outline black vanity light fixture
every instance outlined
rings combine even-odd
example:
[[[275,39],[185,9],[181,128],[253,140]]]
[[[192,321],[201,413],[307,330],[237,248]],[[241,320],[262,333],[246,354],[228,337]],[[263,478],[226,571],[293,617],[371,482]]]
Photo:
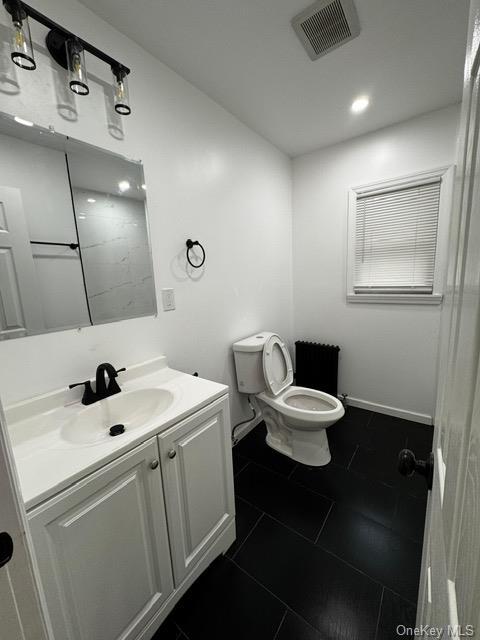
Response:
[[[46,45],[52,57],[57,63],[68,71],[70,89],[78,95],[88,95],[89,91],[87,74],[85,62],[85,52],[89,53],[110,66],[113,76],[114,107],[116,112],[123,116],[131,114],[127,79],[130,69],[92,45],[59,25],[44,15],[20,0],[3,0],[4,5],[12,19],[11,56],[14,63],[24,69],[32,70],[36,69],[29,24],[29,17],[50,29],[46,39]]]

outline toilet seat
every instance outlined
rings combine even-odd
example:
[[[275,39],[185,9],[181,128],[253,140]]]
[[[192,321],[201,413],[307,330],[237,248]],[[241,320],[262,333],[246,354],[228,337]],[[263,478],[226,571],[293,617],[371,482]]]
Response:
[[[301,420],[306,423],[312,423],[312,428],[323,428],[323,423],[327,422],[331,423],[336,421],[342,417],[344,413],[343,405],[338,399],[324,392],[304,387],[290,386],[275,397],[264,392],[258,396],[267,404],[289,418]]]
[[[293,367],[289,352],[285,344],[278,335],[272,334],[265,343],[262,356],[264,377],[267,388],[275,397],[293,383]]]

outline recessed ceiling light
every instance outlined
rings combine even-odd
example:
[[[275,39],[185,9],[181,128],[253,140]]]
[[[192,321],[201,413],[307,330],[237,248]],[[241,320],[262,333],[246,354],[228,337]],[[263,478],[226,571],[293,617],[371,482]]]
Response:
[[[92,198],[87,198],[87,202],[90,203],[95,203],[96,201],[96,199]]]
[[[78,218],[82,220],[86,219],[86,215],[84,214],[80,214],[79,213]]]
[[[146,184],[142,184],[141,186],[143,190],[146,190]]]
[[[33,126],[34,123],[30,121],[17,116],[15,116],[14,119],[16,122],[25,126],[29,126],[29,127]]]
[[[369,105],[369,98],[366,96],[360,96],[354,100],[351,106],[351,111],[354,113],[359,113],[365,110]]]
[[[130,184],[127,180],[123,180],[118,183],[119,190],[122,192],[127,191],[129,188],[130,190]]]

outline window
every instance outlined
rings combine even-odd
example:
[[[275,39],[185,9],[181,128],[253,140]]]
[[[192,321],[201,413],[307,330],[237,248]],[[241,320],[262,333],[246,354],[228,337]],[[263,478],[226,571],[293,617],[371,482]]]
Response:
[[[349,217],[348,283],[347,298],[350,302],[440,303],[442,298],[442,269],[446,221],[451,195],[451,169],[440,170],[353,189],[350,194]]]

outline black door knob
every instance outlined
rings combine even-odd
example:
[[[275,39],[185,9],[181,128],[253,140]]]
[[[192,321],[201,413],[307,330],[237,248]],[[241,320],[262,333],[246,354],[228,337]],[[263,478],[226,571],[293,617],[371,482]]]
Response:
[[[429,453],[427,460],[417,460],[413,452],[408,449],[402,449],[399,454],[398,459],[398,471],[403,475],[409,477],[413,475],[416,472],[425,477],[429,491],[431,490],[433,482],[434,459],[433,452]]]
[[[13,547],[14,549],[13,541],[10,535],[6,532],[2,532],[0,535],[0,568],[9,562],[13,555]]]

